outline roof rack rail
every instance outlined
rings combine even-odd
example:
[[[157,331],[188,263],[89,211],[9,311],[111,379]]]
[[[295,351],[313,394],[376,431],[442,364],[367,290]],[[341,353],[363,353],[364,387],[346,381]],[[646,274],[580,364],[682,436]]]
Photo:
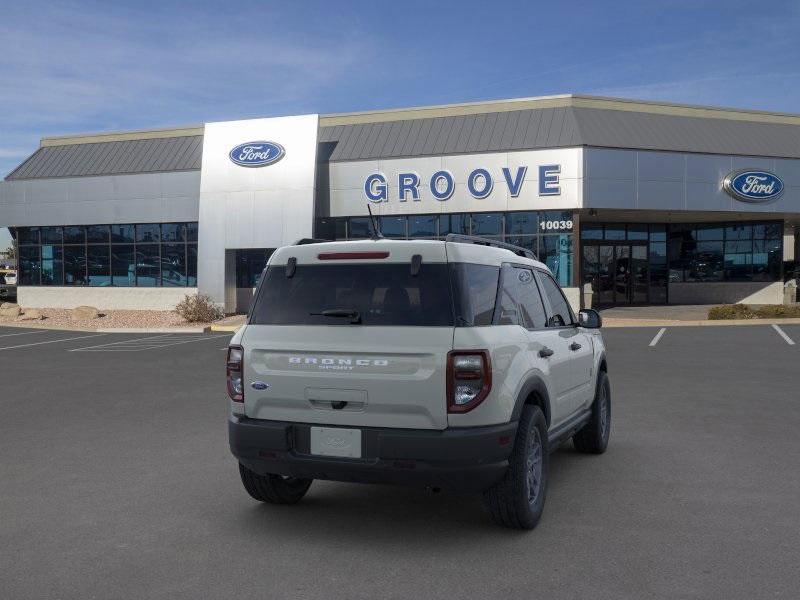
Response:
[[[446,236],[445,241],[450,242],[467,243],[495,247],[509,250],[518,256],[522,256],[534,260],[538,260],[537,254],[527,248],[483,237],[451,233]]]
[[[322,243],[326,243],[334,241],[334,240],[325,239],[311,238],[301,238],[293,245],[305,245]]]

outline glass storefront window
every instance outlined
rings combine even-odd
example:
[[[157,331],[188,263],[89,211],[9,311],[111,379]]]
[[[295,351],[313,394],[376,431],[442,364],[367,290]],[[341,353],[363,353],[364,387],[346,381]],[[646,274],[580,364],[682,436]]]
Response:
[[[256,286],[268,261],[275,249],[263,249],[240,249],[235,251],[236,271],[236,282],[237,288],[251,288]],[[190,270],[188,276],[190,281],[195,281],[189,285],[196,285],[196,272]]]
[[[161,228],[161,241],[166,242],[181,242],[185,241],[185,225],[182,223],[171,223],[169,224],[162,224]]]
[[[316,225],[315,237],[325,240],[335,240],[346,239],[347,235],[346,230],[347,220],[342,218],[325,217],[317,220]],[[195,241],[196,239],[196,228],[195,230]]]
[[[63,284],[63,259],[62,245],[41,245],[41,285],[59,286]]]
[[[17,228],[17,234],[18,244],[23,245],[34,244],[38,245],[40,242],[40,231],[38,227],[28,227],[24,228]]]
[[[503,213],[477,213],[472,215],[472,222],[471,226],[472,235],[481,236],[495,236],[503,234]]]
[[[440,228],[439,235],[443,237],[450,233],[457,234],[469,234],[469,215],[463,214],[447,214],[440,216]]]
[[[629,224],[627,228],[627,240],[640,240],[644,241],[648,240],[649,236],[648,227],[645,223],[644,225]]]
[[[82,244],[86,243],[85,230],[84,226],[69,226],[63,228],[64,242],[66,244]]]
[[[54,244],[61,245],[63,240],[62,235],[62,227],[43,227],[40,229],[41,233],[41,244]]]
[[[186,239],[187,242],[198,242],[198,222],[189,222],[185,223]]]
[[[91,244],[94,243],[103,243],[107,244],[109,241],[109,225],[93,225],[86,227],[87,242]]]
[[[136,267],[134,247],[131,243],[125,245],[113,245],[111,248],[111,265],[112,285],[124,287],[136,286]]]
[[[666,242],[666,225],[651,224],[649,227],[649,238],[651,242]]]
[[[197,287],[197,244],[187,244],[187,285],[191,287]]]
[[[723,240],[723,228],[717,225],[704,225],[696,228],[694,235],[694,238],[699,241],[719,241]]]
[[[19,285],[25,286],[28,285],[40,285],[40,271],[41,267],[40,254],[40,246],[36,245],[34,246],[20,246],[19,251],[19,264],[20,270]],[[38,241],[38,228],[36,231],[36,238]]]
[[[781,277],[782,255],[782,236],[783,224],[776,222],[758,223],[738,222],[725,224],[689,224],[671,225],[669,232],[669,247],[670,281],[778,281]]]
[[[569,287],[572,283],[572,267],[573,259],[572,236],[568,234],[563,234],[559,235],[546,235],[540,237],[539,252],[539,260],[548,266],[558,282],[563,287]]]
[[[171,243],[134,243],[137,238],[160,239],[162,224],[101,225],[21,228],[16,230],[20,253],[20,285],[79,286],[161,286],[161,256],[165,257],[165,285],[195,286],[197,277],[197,223],[176,223],[163,225],[167,236],[178,241]],[[136,278],[137,268],[141,278]]]
[[[506,235],[530,235],[538,233],[538,213],[534,212],[514,212],[506,214]]]
[[[605,227],[604,239],[609,240],[626,240],[626,228],[625,224],[606,224]]]
[[[389,238],[397,238],[406,239],[406,216],[384,216],[379,218],[379,225],[383,236]]]
[[[532,235],[534,236],[506,236],[505,241],[511,244],[525,248],[535,253],[538,253],[538,236]]]
[[[750,240],[753,236],[753,228],[751,224],[744,224],[739,223],[730,225],[725,228],[725,240]]]
[[[136,274],[138,286],[155,287],[160,285],[160,246],[157,244],[136,244]]]
[[[111,243],[134,243],[134,225],[111,225]]]
[[[111,285],[110,260],[110,247],[107,245],[88,245],[87,251],[88,284],[91,286],[103,287]]]
[[[351,217],[349,221],[348,239],[358,239],[369,238],[372,234],[372,226],[369,217]]]
[[[161,278],[162,286],[181,287],[186,287],[186,244],[165,244],[162,246],[161,259]]]
[[[603,239],[603,225],[596,223],[586,223],[581,225],[581,239],[586,239],[588,240],[593,239],[598,240]]]
[[[408,220],[408,235],[410,238],[419,237],[436,237],[438,234],[438,215],[417,215],[415,216],[410,216]]]
[[[158,243],[160,240],[160,224],[136,224],[136,242],[151,243]]]
[[[86,245],[78,246],[64,246],[63,252],[64,260],[64,284],[68,286],[81,286],[87,284],[86,265]]]

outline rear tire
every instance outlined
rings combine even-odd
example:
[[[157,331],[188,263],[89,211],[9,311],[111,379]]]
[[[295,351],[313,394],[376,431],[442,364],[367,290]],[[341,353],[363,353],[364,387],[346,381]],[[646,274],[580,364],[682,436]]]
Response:
[[[573,443],[578,452],[593,454],[601,454],[605,452],[609,443],[611,420],[611,395],[609,379],[606,373],[602,371],[599,373],[595,397],[592,407],[592,413],[589,422],[573,436]]]
[[[547,488],[549,463],[547,428],[545,417],[538,406],[526,405],[523,410],[507,472],[502,480],[484,493],[484,500],[494,522],[499,525],[511,528],[524,529],[532,529],[538,524],[543,512]]]
[[[239,464],[240,477],[244,487],[250,496],[256,500],[267,503],[288,505],[297,503],[302,499],[308,490],[313,480],[288,477],[283,477],[279,475],[269,474],[263,476],[256,473]]]

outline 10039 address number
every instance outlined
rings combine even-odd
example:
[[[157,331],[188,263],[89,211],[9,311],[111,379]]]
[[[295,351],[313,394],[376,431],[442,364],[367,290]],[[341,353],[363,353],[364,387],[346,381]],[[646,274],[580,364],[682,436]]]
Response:
[[[573,228],[573,220],[547,220],[545,221],[541,221],[539,225],[541,231],[571,231]]]

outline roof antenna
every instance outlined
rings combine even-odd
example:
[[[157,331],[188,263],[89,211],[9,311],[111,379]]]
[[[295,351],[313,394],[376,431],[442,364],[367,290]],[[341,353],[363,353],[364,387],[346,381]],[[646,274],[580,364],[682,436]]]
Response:
[[[376,240],[385,239],[381,232],[376,218],[373,214],[371,210],[371,205],[367,204],[369,214],[371,221],[373,233],[370,239]]]

